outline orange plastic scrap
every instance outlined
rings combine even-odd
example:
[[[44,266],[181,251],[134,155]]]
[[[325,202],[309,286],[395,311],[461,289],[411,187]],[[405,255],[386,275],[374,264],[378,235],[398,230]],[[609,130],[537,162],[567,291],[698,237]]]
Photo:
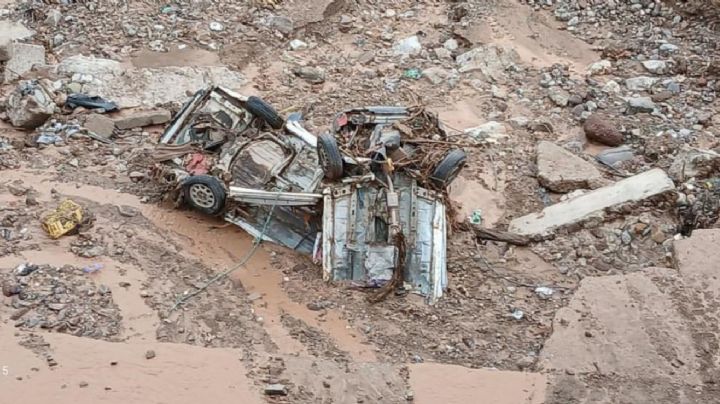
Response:
[[[73,201],[68,199],[66,199],[60,204],[56,210],[49,213],[42,219],[42,227],[52,239],[56,239],[66,234],[74,229],[82,222],[83,216],[83,212],[82,207]]]

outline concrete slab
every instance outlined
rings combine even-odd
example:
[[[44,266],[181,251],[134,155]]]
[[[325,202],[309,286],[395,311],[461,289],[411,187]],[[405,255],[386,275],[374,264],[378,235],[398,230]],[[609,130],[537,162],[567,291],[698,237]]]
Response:
[[[509,232],[525,235],[544,235],[562,227],[578,223],[602,212],[607,208],[632,202],[637,202],[675,189],[674,183],[662,169],[653,169],[569,200],[558,203],[545,208],[540,212],[534,213],[515,219],[510,223]]]

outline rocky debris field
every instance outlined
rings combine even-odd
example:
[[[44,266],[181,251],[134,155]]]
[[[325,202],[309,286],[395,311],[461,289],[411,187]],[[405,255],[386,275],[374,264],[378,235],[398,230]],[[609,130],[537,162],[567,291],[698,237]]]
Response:
[[[715,2],[642,0],[350,1],[255,0],[244,2],[0,2],[0,53],[4,123],[0,129],[0,350],[0,385],[5,391],[45,403],[43,396],[116,401],[139,389],[155,401],[280,402],[471,402],[481,395],[497,403],[719,403],[717,354],[720,346],[716,248],[720,226],[720,112],[717,107],[720,13]],[[254,240],[233,225],[172,206],[168,184],[154,178],[154,148],[165,126],[191,94],[210,83],[266,99],[283,114],[302,112],[308,130],[317,134],[327,130],[338,110],[365,105],[420,105],[438,113],[450,134],[467,144],[468,164],[449,192],[455,215],[446,253],[449,283],[445,296],[433,307],[414,294],[393,293],[380,303],[368,303],[369,291],[343,283],[323,283],[321,268],[306,257],[266,243],[232,276],[206,288],[213,275],[237,264]],[[53,240],[40,224],[66,198],[82,206],[84,221],[76,230]],[[175,384],[195,380],[182,397],[153,389],[153,383]]]

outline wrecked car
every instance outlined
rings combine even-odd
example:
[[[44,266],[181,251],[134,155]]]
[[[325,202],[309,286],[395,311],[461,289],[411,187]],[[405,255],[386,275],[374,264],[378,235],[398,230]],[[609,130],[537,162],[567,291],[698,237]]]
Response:
[[[317,192],[324,174],[317,164],[314,137],[299,126],[295,132],[279,130],[286,124],[272,107],[257,97],[246,97],[220,87],[211,87],[197,92],[183,107],[170,123],[160,139],[159,159],[172,162],[161,170],[163,180],[178,185],[180,198],[192,208],[209,215],[224,215],[225,220],[234,223],[253,235],[305,253],[312,253],[321,225],[317,208],[323,196]],[[272,217],[265,226],[266,220],[272,209]]]
[[[441,296],[447,283],[445,261],[446,223],[445,188],[462,167],[466,156],[455,151],[454,164],[450,165],[443,158],[438,165],[415,145],[417,130],[409,126],[414,113],[404,108],[377,107],[382,120],[362,122],[363,128],[344,127],[316,137],[302,127],[299,114],[292,114],[285,122],[268,104],[256,97],[246,97],[220,87],[212,87],[200,91],[188,101],[170,123],[161,138],[157,153],[164,162],[160,176],[169,183],[177,184],[178,196],[185,204],[206,214],[223,216],[252,235],[313,256],[317,261],[322,262],[325,280],[353,280],[369,287],[399,287],[427,296],[431,303]],[[392,128],[404,125],[407,136],[393,136]],[[356,130],[357,147],[346,139],[349,130]],[[443,136],[436,124],[435,129],[427,131],[428,136]],[[449,156],[447,144],[442,143],[442,154]],[[426,178],[424,172],[432,164],[434,168]],[[352,118],[353,125],[360,125],[359,119]],[[360,147],[360,138],[369,134]],[[387,111],[397,111],[391,117]]]
[[[332,133],[320,135],[318,139],[318,158],[327,178],[334,179],[358,175],[371,181],[355,181],[343,180],[347,185],[328,187],[325,191],[323,226],[323,266],[325,279],[364,281],[372,285],[389,283],[398,288],[419,293],[434,301],[441,296],[447,284],[445,259],[447,228],[444,198],[446,189],[463,168],[466,158],[465,152],[455,142],[449,141],[436,115],[421,108],[411,109],[400,107],[378,106],[352,109],[339,113],[333,121]]]

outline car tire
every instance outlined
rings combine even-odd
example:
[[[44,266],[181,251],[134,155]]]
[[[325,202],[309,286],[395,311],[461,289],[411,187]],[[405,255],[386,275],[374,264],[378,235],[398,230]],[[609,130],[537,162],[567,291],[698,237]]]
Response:
[[[268,124],[272,129],[281,129],[284,124],[284,120],[276,111],[272,106],[259,97],[254,96],[250,96],[246,103],[246,108],[249,112],[258,117]]]
[[[343,173],[343,158],[334,136],[328,133],[319,135],[317,145],[318,159],[324,173],[325,177],[331,180],[336,180],[342,177]]]
[[[437,165],[430,179],[434,185],[440,188],[444,188],[450,185],[450,184],[457,176],[466,163],[466,153],[461,149],[454,149],[449,151],[442,161]]]
[[[195,210],[210,215],[217,215],[222,212],[225,204],[226,194],[225,190],[219,179],[206,175],[195,175],[187,178],[183,183],[183,196],[186,203]]]

